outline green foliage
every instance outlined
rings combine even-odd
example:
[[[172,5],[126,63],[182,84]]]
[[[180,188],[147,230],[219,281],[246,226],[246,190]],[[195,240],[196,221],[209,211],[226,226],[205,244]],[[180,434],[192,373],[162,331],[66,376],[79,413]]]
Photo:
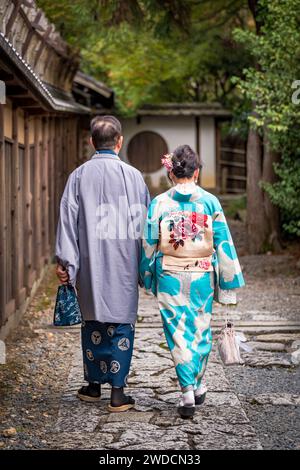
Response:
[[[226,201],[225,211],[226,217],[231,218],[235,218],[240,217],[240,214],[245,212],[246,210],[246,198],[247,197],[243,196],[238,198],[233,198],[230,200]]]
[[[282,210],[283,228],[289,233],[300,237],[300,160],[293,160],[286,158],[281,165],[276,165],[275,170],[279,177],[279,181],[272,185],[267,183],[263,183],[264,188],[267,190],[273,203],[279,206]]]
[[[232,29],[238,26],[245,29],[249,16],[246,0],[216,0],[214,2],[187,0],[81,0],[38,0],[39,5],[56,25],[66,40],[82,51],[82,68],[87,72],[104,81],[115,90],[118,110],[123,115],[133,115],[137,109],[145,103],[208,101],[218,101],[230,107],[237,99],[234,92],[235,86],[230,79],[232,74],[239,75],[242,68],[249,64],[249,57],[243,45],[239,45],[232,39]]]
[[[293,103],[292,97],[294,91],[293,85],[296,79],[300,77],[300,0],[258,0],[258,16],[257,20],[260,26],[259,35],[254,31],[236,30],[234,34],[235,39],[246,47],[256,65],[245,69],[243,78],[235,78],[234,80],[245,99],[255,104],[255,114],[248,117],[251,126],[258,128],[262,132],[267,129],[271,147],[281,155],[281,163],[277,165],[275,170],[280,180],[273,185],[262,183],[263,187],[268,193],[272,201],[281,208],[283,220],[283,228],[289,233],[300,235],[300,133],[299,129],[300,115],[300,104]]]
[[[243,95],[248,99],[255,102],[256,115],[248,117],[254,126],[263,127],[267,124],[270,131],[276,134],[287,131],[295,118],[299,116],[299,110],[292,102],[292,83],[299,77],[300,67],[300,30],[299,26],[300,8],[300,0],[259,0],[260,10],[259,20],[263,23],[259,35],[254,32],[242,30],[235,30],[234,37],[247,48],[253,57],[257,67],[250,67],[244,70],[245,75],[244,79],[235,79]]]
[[[159,102],[161,97],[157,88],[163,84],[167,88],[172,82],[172,92],[175,97],[180,86],[180,77],[178,73],[182,60],[174,49],[165,47],[162,42],[150,33],[146,32],[141,36],[137,30],[133,29],[127,24],[121,24],[117,30],[113,28],[103,37],[93,37],[93,47],[83,50],[82,54],[86,70],[102,78],[106,77],[109,84],[115,91],[120,112],[124,115],[133,113],[137,107],[147,102]],[[178,63],[178,68],[169,67],[174,63]]]
[[[47,16],[55,25],[60,34],[75,48],[80,50],[84,47],[88,47],[90,36],[98,23],[100,13],[98,0],[37,0],[38,6],[45,11]]]

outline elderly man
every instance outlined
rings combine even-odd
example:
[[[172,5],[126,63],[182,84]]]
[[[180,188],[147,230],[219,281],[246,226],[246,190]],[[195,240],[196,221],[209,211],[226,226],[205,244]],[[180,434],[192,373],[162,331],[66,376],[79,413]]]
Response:
[[[123,140],[120,122],[114,116],[98,116],[91,121],[91,144],[95,147],[95,152],[91,159],[73,171],[69,177],[61,201],[56,244],[57,274],[61,282],[78,286],[78,297],[83,319],[82,326],[82,339],[84,378],[89,384],[80,388],[77,396],[82,400],[93,402],[101,399],[101,384],[108,383],[112,386],[109,411],[125,411],[134,406],[133,398],[125,395],[123,389],[126,385],[132,356],[135,323],[137,314],[138,301],[139,265],[143,224],[150,198],[148,190],[139,171],[122,161],[118,156]]]

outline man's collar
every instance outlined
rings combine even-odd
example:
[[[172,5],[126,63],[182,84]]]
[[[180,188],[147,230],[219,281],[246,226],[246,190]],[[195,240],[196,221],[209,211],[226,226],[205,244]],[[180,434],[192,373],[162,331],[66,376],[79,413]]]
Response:
[[[110,154],[118,156],[117,155],[117,154],[114,150],[110,149],[99,149],[98,151],[97,149],[95,153],[98,154]]]
[[[107,159],[116,160],[120,160],[120,157],[112,150],[102,149],[104,150],[98,150],[92,155],[91,159]]]

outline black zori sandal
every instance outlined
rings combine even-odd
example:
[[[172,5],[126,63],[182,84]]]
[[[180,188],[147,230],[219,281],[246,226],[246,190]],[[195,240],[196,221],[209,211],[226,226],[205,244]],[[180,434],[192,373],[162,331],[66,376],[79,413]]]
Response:
[[[123,391],[123,387],[118,388],[114,387],[112,387],[111,398],[111,402],[108,406],[108,411],[113,412],[124,412],[134,407],[135,403],[135,400],[130,396],[126,396]]]
[[[195,396],[195,405],[202,405],[204,403],[206,396],[206,392],[198,396]]]
[[[192,419],[195,413],[195,406],[186,406],[182,405],[178,407],[177,410],[181,418],[186,419]]]
[[[101,397],[101,385],[99,384],[89,383],[89,385],[87,386],[83,386],[78,390],[77,395],[80,400],[88,402],[96,402],[100,401]]]

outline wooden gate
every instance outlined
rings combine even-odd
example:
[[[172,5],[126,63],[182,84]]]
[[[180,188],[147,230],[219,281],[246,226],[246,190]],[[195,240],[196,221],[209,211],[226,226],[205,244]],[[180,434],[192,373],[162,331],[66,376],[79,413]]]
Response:
[[[168,148],[166,142],[158,133],[151,131],[142,131],[133,136],[129,143],[127,151],[127,156],[130,163],[144,173],[151,173],[161,169],[161,156],[168,152]]]
[[[219,157],[217,162],[218,168],[218,186],[221,193],[229,193],[242,194],[246,192],[246,183],[247,179],[246,168],[246,141],[239,137],[232,135],[221,136],[220,139]]]

